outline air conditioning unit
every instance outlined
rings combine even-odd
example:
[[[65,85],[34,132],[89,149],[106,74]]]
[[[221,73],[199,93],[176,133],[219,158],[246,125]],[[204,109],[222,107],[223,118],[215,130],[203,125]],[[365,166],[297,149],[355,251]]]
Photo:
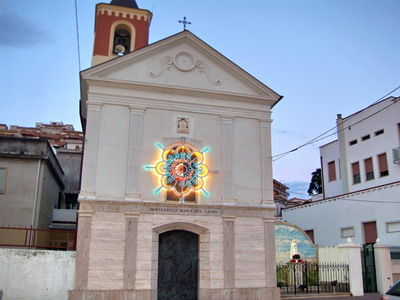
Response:
[[[398,148],[396,148],[392,150],[393,152],[393,160],[394,164],[399,164],[400,166],[400,147]]]

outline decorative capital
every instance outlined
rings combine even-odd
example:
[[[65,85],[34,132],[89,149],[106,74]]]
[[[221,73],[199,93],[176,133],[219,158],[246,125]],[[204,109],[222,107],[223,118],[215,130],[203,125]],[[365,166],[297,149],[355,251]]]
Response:
[[[236,217],[234,216],[222,216],[224,222],[234,222]]]
[[[81,217],[92,217],[93,213],[94,213],[93,211],[85,210],[79,210],[78,212],[78,216]]]
[[[126,219],[138,219],[140,215],[140,213],[134,212],[125,212],[125,215]]]
[[[275,223],[275,218],[263,218],[264,223]]]

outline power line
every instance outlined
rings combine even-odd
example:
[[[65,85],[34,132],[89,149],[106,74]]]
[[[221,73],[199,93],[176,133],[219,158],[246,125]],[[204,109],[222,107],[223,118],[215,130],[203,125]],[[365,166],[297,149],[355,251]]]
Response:
[[[327,138],[338,133],[358,124],[364,121],[377,114],[395,104],[397,101],[392,103],[378,111],[368,116],[357,122],[338,131],[337,132],[337,126],[333,127],[330,129],[321,134],[307,142],[303,144],[288,151],[272,156],[273,161],[279,160],[280,159],[291,153],[296,151],[306,146],[310,145]],[[381,101],[389,95],[396,91],[400,89],[400,85],[382,97],[377,100],[372,104],[369,107]],[[356,115],[357,114],[354,114],[344,120],[343,123],[348,121]],[[330,134],[326,136],[324,136],[333,130],[336,130],[335,132]]]
[[[376,101],[372,104],[370,105],[373,105],[379,102],[388,96],[391,95],[391,94],[399,89],[400,89],[400,86],[397,87],[393,90],[388,93]]]
[[[76,27],[77,45],[78,59],[79,71],[81,71],[81,67],[80,52],[79,30],[78,19],[78,15],[77,0],[74,0],[75,4],[75,11]]]

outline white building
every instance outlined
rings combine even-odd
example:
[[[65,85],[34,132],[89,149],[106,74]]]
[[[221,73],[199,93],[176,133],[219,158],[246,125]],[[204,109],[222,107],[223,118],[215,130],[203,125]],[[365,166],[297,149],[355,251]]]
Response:
[[[283,211],[283,219],[295,224],[305,230],[314,231],[315,242],[321,246],[331,246],[346,242],[348,236],[357,244],[374,243],[378,236],[382,243],[394,246],[400,246],[400,162],[399,158],[400,144],[400,109],[399,98],[389,97],[345,118],[338,115],[337,123],[338,139],[320,147],[323,181],[323,199],[318,201],[287,209]]]

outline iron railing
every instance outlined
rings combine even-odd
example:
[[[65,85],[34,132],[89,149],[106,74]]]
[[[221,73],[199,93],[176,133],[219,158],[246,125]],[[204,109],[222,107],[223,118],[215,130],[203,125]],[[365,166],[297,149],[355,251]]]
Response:
[[[29,228],[7,227],[0,227],[0,247],[20,247],[24,248],[64,250],[76,250],[76,230],[71,231],[63,230],[55,230],[37,229]]]
[[[342,263],[313,263],[305,262],[293,263],[281,263],[277,264],[277,285],[281,290],[281,294],[295,295],[300,294],[313,294],[346,293],[350,292],[349,269],[348,264]]]

